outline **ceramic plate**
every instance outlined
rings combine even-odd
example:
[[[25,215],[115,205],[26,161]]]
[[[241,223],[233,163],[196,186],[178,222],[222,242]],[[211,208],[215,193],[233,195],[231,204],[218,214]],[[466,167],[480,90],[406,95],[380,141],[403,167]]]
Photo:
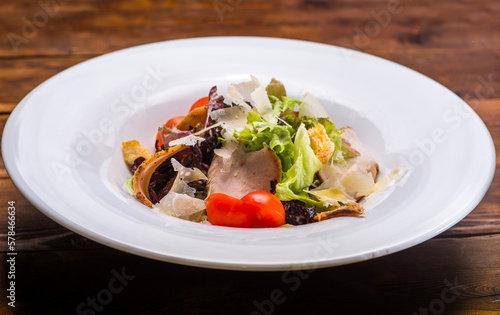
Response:
[[[41,211],[60,224],[88,238],[117,249],[158,260],[204,267],[241,270],[279,270],[326,267],[362,261],[395,252],[420,243],[441,233],[462,219],[480,202],[492,180],[495,167],[495,154],[492,140],[484,124],[471,108],[452,92],[434,81],[405,67],[380,58],[339,47],[295,40],[247,37],[214,37],[168,41],[131,48],[104,55],[79,64],[51,78],[27,95],[15,109],[7,122],[3,136],[2,153],[9,175],[26,198]],[[194,100],[206,95],[215,84],[222,95],[230,84],[249,80],[253,74],[265,85],[274,77],[284,82],[290,96],[298,98],[309,91],[323,104],[338,127],[352,126],[380,165],[382,177],[394,168],[394,163],[404,166],[409,172],[390,192],[366,205],[366,214],[363,218],[343,217],[303,226],[269,229],[240,229],[203,225],[159,214],[141,204],[123,190],[124,181],[131,176],[122,158],[121,142],[135,139],[153,148],[156,129],[172,116],[184,115]]]

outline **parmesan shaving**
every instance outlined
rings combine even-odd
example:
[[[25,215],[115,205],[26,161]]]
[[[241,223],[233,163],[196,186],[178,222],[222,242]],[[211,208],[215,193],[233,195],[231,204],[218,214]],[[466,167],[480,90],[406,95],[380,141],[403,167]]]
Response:
[[[379,192],[385,191],[389,189],[402,181],[404,177],[408,174],[409,170],[396,163],[394,163],[395,167],[395,169],[393,170],[388,174],[380,181],[375,185],[375,192],[381,191]]]
[[[230,138],[230,140],[226,141],[222,148],[215,150],[215,154],[223,158],[223,167],[221,168],[221,172],[229,172],[233,163],[233,161],[237,159],[237,156],[244,154],[244,150],[237,140]]]
[[[239,148],[240,146],[239,142],[231,135],[228,135],[224,134],[224,137],[226,141],[224,141],[222,147],[214,150],[214,153],[219,156],[220,156],[224,159],[229,159],[235,150]]]
[[[265,121],[276,124],[277,120],[272,109],[272,105],[265,89],[255,76],[251,76],[251,81],[244,82],[237,84],[231,84],[227,90],[225,103],[229,105],[235,104],[247,109],[250,110],[250,108],[246,102],[249,102],[262,117]]]
[[[371,208],[378,204],[387,198],[393,191],[397,186],[402,186],[410,174],[410,170],[394,162],[395,167],[396,168],[389,173],[381,180],[375,185],[375,191],[368,196],[366,196],[362,202],[365,207]]]
[[[323,182],[316,188],[314,189],[320,190],[330,188],[335,188],[343,190],[344,189],[340,182],[341,175],[343,174],[342,170],[340,169],[338,165],[332,164],[324,164],[321,170],[320,171]]]
[[[176,145],[181,144],[192,146],[193,146],[197,143],[206,140],[202,137],[198,136],[213,128],[217,127],[221,125],[221,123],[217,123],[215,124],[210,126],[190,135],[174,140],[173,140],[169,142],[169,146],[172,147]]]
[[[325,205],[339,205],[339,202],[347,203],[348,202],[353,202],[354,200],[345,195],[345,194],[341,189],[333,188],[326,188],[328,189],[316,190],[318,189],[311,190],[306,192],[315,196]]]
[[[240,132],[245,128],[247,121],[247,117],[250,110],[244,107],[240,106],[234,106],[230,107],[212,111],[209,116],[214,120],[220,123],[227,133],[228,135],[232,135],[235,131]]]
[[[191,168],[185,167],[179,162],[176,159],[172,158],[171,161],[174,170],[178,172],[178,175],[179,179],[187,183],[188,183],[199,180],[207,180],[207,178],[203,172],[200,169],[196,168]]]
[[[276,123],[277,120],[272,109],[272,105],[265,89],[256,78],[252,76],[252,80],[255,82],[256,86],[255,90],[251,94],[252,104],[257,110],[264,120],[270,123]]]
[[[224,103],[231,106],[236,105],[240,106],[249,110],[251,110],[251,107],[246,103],[244,98],[242,94],[239,92],[234,84],[231,84],[228,88],[226,95],[224,99]]]
[[[302,103],[299,109],[299,116],[306,116],[318,118],[329,118],[329,115],[319,101],[316,100],[310,93],[307,93],[302,97],[301,101]]]
[[[171,147],[181,144],[189,146],[193,146],[198,143],[205,140],[203,137],[201,137],[197,136],[193,134],[174,140],[170,141],[168,145]]]
[[[256,89],[255,80],[252,79],[251,81],[242,82],[237,84],[233,84],[233,86],[238,93],[240,94],[242,99],[249,102],[251,101],[251,96],[250,94]]]
[[[375,185],[373,177],[371,173],[367,172],[366,167],[363,167],[363,161],[359,161],[348,169],[346,173],[344,174],[340,180],[340,183],[344,186],[347,193],[354,196],[355,198],[359,198],[371,194],[375,189]]]
[[[153,209],[166,214],[180,218],[194,221],[198,221],[201,215],[195,215],[205,209],[205,201],[194,197],[196,192],[196,189],[189,186],[188,183],[196,180],[207,179],[205,175],[198,168],[189,168],[185,167],[179,162],[173,158],[171,160],[174,170],[178,172],[173,184],[167,195],[161,199],[159,203],[153,205]]]
[[[196,218],[199,216],[192,216],[199,213],[205,209],[205,203],[203,200],[192,197],[185,194],[170,191],[165,197],[161,199],[159,203],[153,205],[153,209],[154,209],[162,213],[180,218],[194,221],[198,221]]]

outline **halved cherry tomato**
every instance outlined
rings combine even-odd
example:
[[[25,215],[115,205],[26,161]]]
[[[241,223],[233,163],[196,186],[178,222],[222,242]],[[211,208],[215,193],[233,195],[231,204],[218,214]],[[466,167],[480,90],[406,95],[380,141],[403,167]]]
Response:
[[[178,116],[173,118],[172,118],[167,121],[165,125],[166,126],[170,128],[171,128],[172,125],[175,126],[186,116]]]
[[[208,199],[206,208],[208,221],[215,225],[229,226],[234,227],[277,227],[285,224],[285,210],[280,200],[271,193],[263,191],[258,191],[247,194],[240,199],[221,193],[212,194]]]
[[[167,121],[164,126],[171,128],[172,125],[175,126],[186,116],[178,116],[173,118],[172,118]],[[157,149],[161,147],[163,144],[163,142],[160,133],[158,132],[156,136],[156,145]]]
[[[256,217],[255,224],[267,227],[277,227],[285,224],[285,211],[283,206],[280,200],[274,195],[268,192],[262,191],[257,191],[250,193],[241,198],[245,205],[244,207],[249,208],[255,213]]]
[[[253,227],[256,217],[252,209],[244,206],[244,202],[237,198],[221,193],[214,193],[209,196],[206,207],[208,221],[213,225],[217,225],[233,227]]]
[[[203,97],[195,102],[191,107],[189,111],[190,112],[196,108],[205,106],[206,105],[209,103],[209,97]]]

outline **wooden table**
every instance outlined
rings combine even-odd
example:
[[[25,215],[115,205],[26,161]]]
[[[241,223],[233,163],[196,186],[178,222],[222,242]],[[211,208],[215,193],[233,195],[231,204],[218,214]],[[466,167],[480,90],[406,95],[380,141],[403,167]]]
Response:
[[[73,314],[80,307],[80,314],[123,313],[153,314],[383,314],[500,314],[500,180],[497,175],[483,201],[460,223],[438,236],[410,249],[365,262],[307,272],[241,272],[204,269],[155,261],[111,249],[76,234],[50,220],[29,203],[14,186],[1,162],[0,167],[0,194],[1,274],[0,313],[11,313],[14,309],[8,306],[7,202],[16,201],[16,312],[30,314]],[[37,0],[3,1],[0,7],[0,122],[3,126],[15,106],[28,92],[53,75],[84,60],[119,49],[146,43],[181,38],[218,35],[253,35],[301,39],[348,47],[382,57],[412,68],[443,84],[468,102],[485,122],[495,142],[496,150],[500,150],[500,2],[492,0],[432,1],[405,0],[377,1],[280,0],[276,1],[251,0],[105,0]]]

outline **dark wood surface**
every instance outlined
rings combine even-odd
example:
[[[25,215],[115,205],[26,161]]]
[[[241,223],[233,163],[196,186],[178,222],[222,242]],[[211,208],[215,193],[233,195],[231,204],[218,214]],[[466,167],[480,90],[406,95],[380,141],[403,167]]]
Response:
[[[500,179],[497,175],[482,202],[458,224],[435,238],[401,252],[364,262],[309,272],[237,272],[190,267],[150,260],[105,247],[70,231],[47,218],[26,200],[14,186],[0,160],[0,232],[1,238],[0,313],[39,314],[74,314],[81,303],[87,304],[81,314],[258,314],[500,314]],[[439,1],[315,0],[266,1],[262,0],[137,0],[133,1],[61,0],[18,0],[0,2],[0,131],[16,105],[28,92],[53,75],[80,62],[111,51],[141,44],[172,39],[219,35],[253,35],[301,39],[348,47],[382,57],[412,68],[443,84],[468,102],[485,122],[494,140],[497,153],[500,149],[500,1],[488,0]],[[16,201],[16,308],[7,306],[8,280],[7,201]],[[88,307],[88,302],[99,297],[105,306]],[[110,285],[118,291],[110,297],[105,294]],[[122,286],[112,281],[122,272]],[[497,155],[497,171],[500,160]]]

